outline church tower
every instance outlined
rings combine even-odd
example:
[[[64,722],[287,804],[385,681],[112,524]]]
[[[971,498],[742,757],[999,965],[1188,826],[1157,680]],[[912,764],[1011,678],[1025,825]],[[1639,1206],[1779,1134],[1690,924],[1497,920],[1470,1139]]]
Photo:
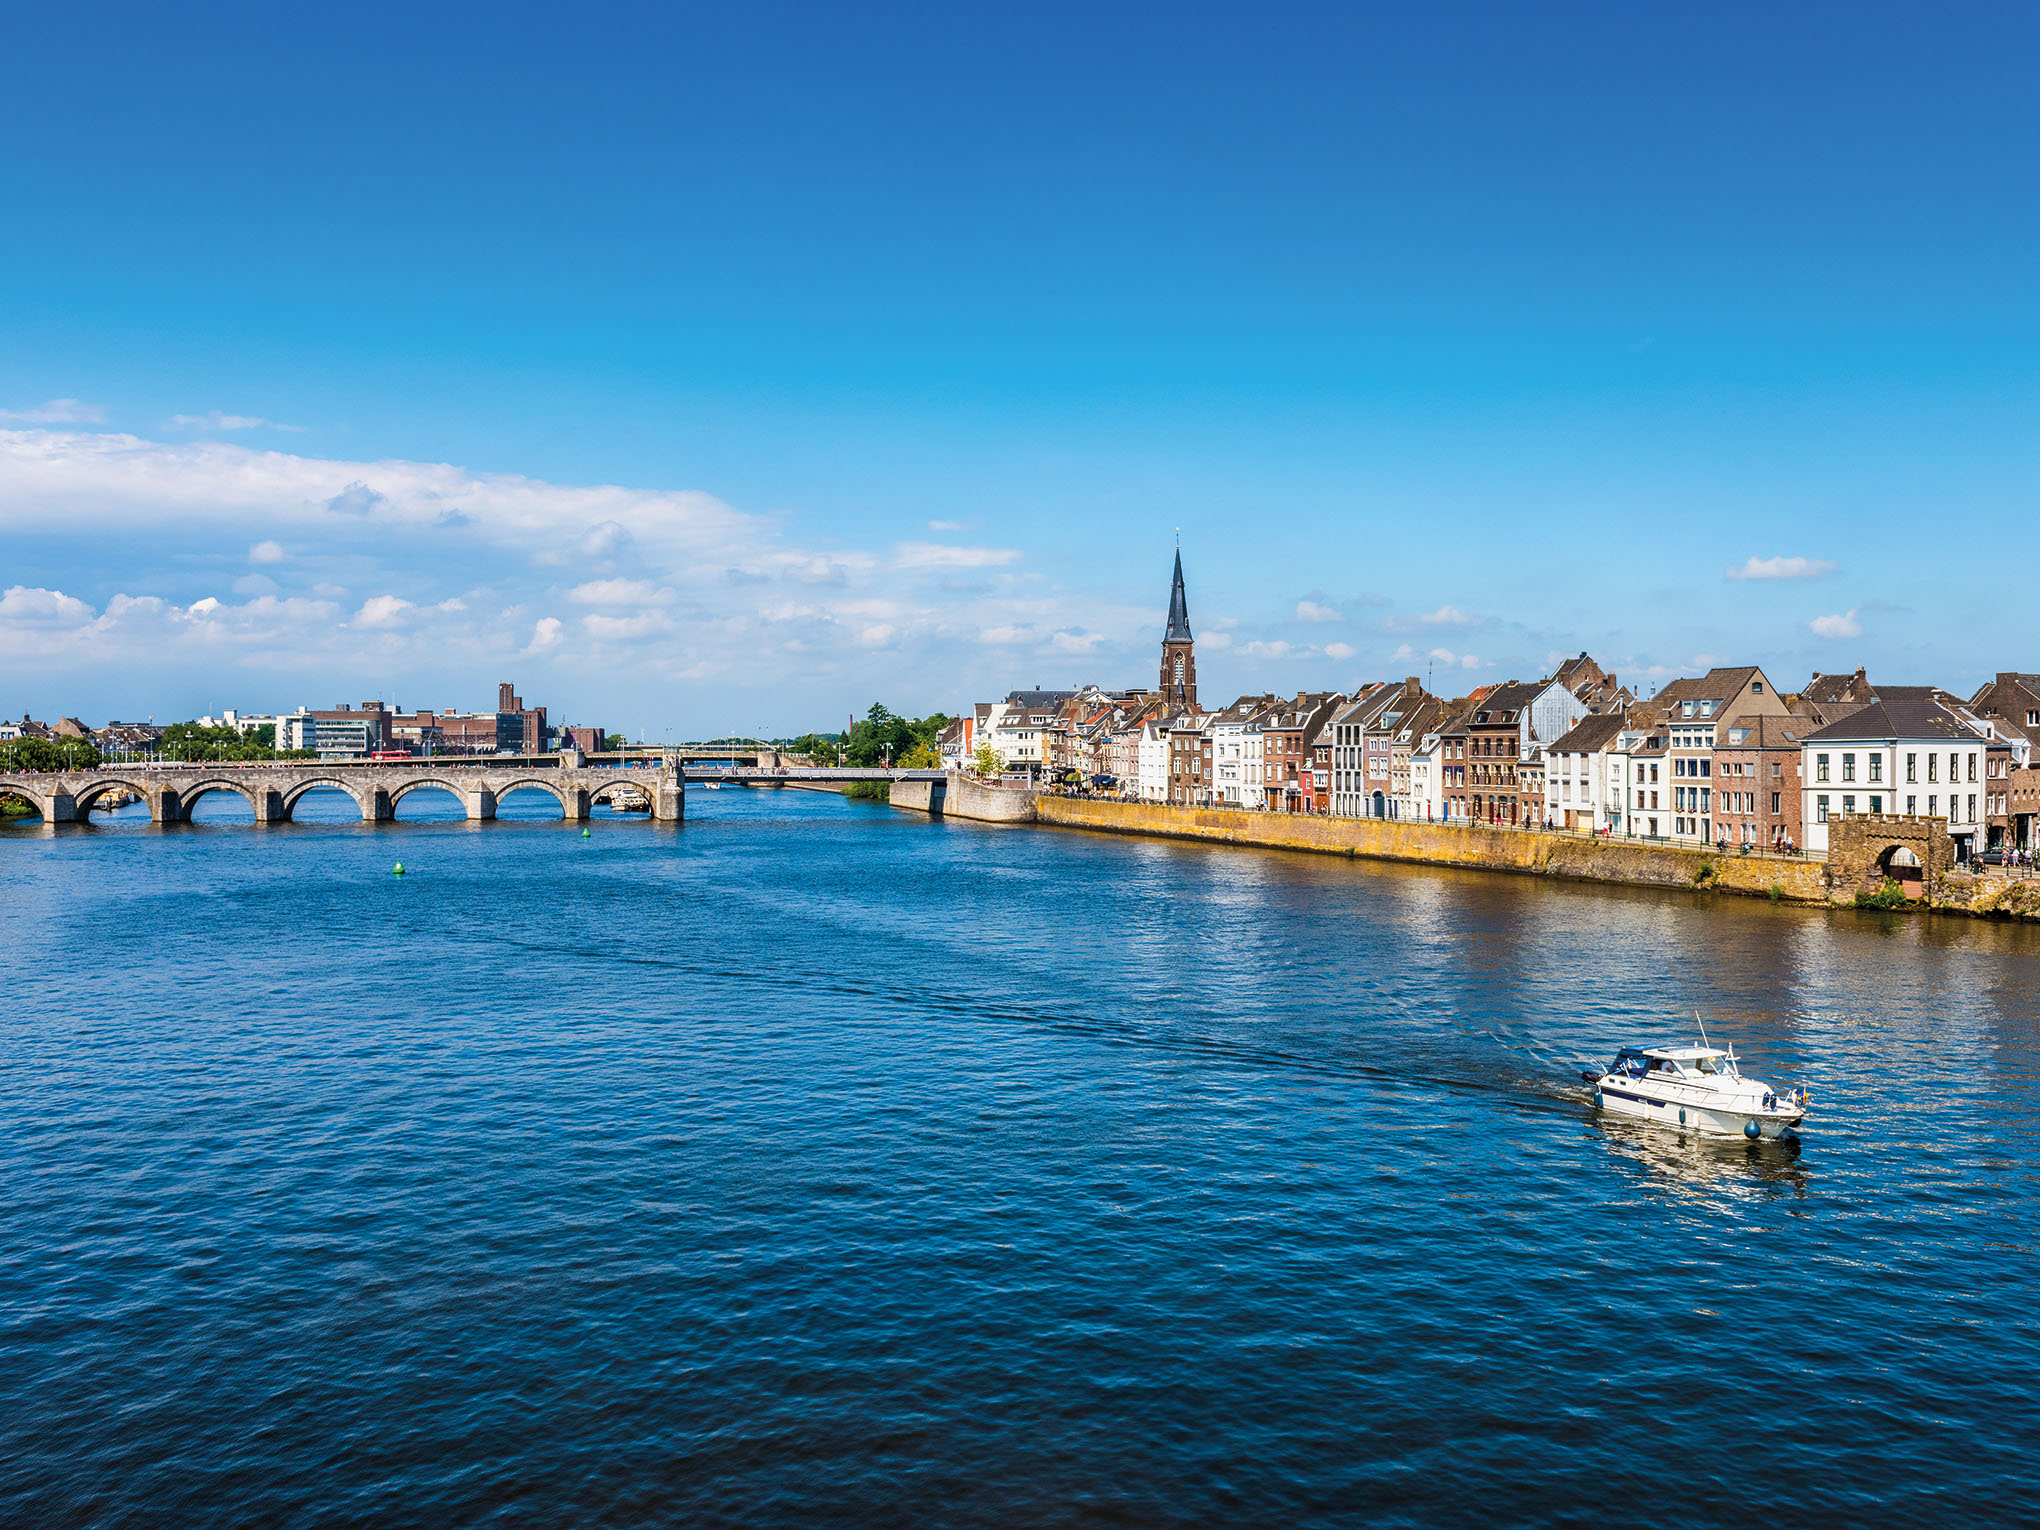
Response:
[[[1162,644],[1160,676],[1160,692],[1165,703],[1173,710],[1197,710],[1194,641],[1189,624],[1179,545],[1176,554],[1167,626]]]

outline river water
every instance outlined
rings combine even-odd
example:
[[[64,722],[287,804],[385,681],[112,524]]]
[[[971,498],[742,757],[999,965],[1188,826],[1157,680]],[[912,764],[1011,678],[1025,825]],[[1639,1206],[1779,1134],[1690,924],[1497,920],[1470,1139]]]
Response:
[[[682,829],[598,816],[585,839],[544,800],[480,826],[407,798],[414,821],[366,828],[343,801],[258,832],[238,804],[168,831],[120,814],[91,828],[0,832],[0,1521],[9,1524],[1315,1525],[1605,1521],[1775,1525],[2009,1523],[2040,1503],[2040,1188],[2040,940],[2030,931],[925,819],[819,794],[692,791]],[[1804,1151],[1701,1146],[1595,1119],[1575,1069],[1629,1041],[1687,1038],[1696,1007],[1758,1077],[1806,1084],[1817,1109]]]

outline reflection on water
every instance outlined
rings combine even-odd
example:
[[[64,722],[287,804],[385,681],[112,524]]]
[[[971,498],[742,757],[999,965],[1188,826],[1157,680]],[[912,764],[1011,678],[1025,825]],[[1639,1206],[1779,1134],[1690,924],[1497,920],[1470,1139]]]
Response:
[[[2040,1495],[2034,1424],[2040,938],[2029,931],[928,819],[815,793],[693,793],[684,828],[598,811],[585,838],[544,794],[521,793],[477,825],[448,796],[407,797],[396,823],[364,826],[345,796],[307,797],[294,824],[257,831],[218,796],[188,825],[154,828],[134,808],[79,828],[0,831],[0,1122],[8,1237],[0,1242],[0,1523],[589,1522],[706,1524],[1576,1522],[1610,1461],[1650,1460],[1653,1490],[1702,1521],[1748,1517],[1737,1482],[1761,1482],[1766,1523],[2012,1522]],[[1686,1039],[1696,1008],[1756,1078],[1807,1085],[1816,1105],[1803,1152],[1666,1133],[1594,1113],[1576,1071],[1630,1044]]]
[[[1805,1160],[1805,1145],[1767,1140],[1759,1143],[1667,1131],[1594,1111],[1595,1127],[1617,1160],[1643,1168],[1667,1188],[1708,1198],[1787,1192],[1803,1197],[1812,1186],[1812,1175]]]

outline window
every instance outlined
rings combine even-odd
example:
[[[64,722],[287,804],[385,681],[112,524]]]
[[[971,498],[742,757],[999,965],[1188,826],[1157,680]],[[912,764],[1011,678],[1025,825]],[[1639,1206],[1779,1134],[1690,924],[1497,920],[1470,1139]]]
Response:
[[[1917,796],[1908,795],[1906,798],[1906,806],[1905,811],[1907,816],[1916,816],[1917,812]]]
[[[1778,815],[1782,812],[1781,803],[1781,794],[1773,792],[1770,799],[1770,811],[1772,815]]]
[[[1829,798],[1825,795],[1820,795],[1816,798],[1817,820],[1823,823],[1828,821]]]
[[[1872,753],[1868,759],[1868,778],[1872,783],[1881,782],[1883,778],[1881,753]]]
[[[1927,800],[1927,813],[1928,817],[1938,816],[1938,798],[1936,794],[1929,794]]]
[[[1929,752],[1926,759],[1927,769],[1927,780],[1929,784],[1936,782],[1937,776],[1938,755]]]
[[[1691,718],[1694,714],[1694,703],[1689,700],[1681,703],[1681,715],[1685,718]]]
[[[1856,778],[1856,756],[1852,753],[1843,753],[1842,758],[1842,774],[1841,779],[1845,782],[1853,782]]]
[[[1882,814],[1883,809],[1883,798],[1877,794],[1869,797],[1869,812],[1874,815]]]
[[[1782,762],[1773,761],[1771,765],[1771,776],[1773,780],[1782,780]]]
[[[1752,694],[1763,694],[1764,686],[1762,681],[1753,681],[1750,688]]]
[[[1711,777],[1711,761],[1703,759],[1697,762],[1699,766],[1699,774],[1704,777]]]
[[[1851,815],[1855,810],[1855,796],[1845,794],[1842,798],[1842,813]]]
[[[1829,756],[1825,754],[1816,755],[1816,768],[1815,775],[1817,781],[1825,782],[1830,779],[1829,766]]]
[[[1911,784],[1917,782],[1917,755],[1909,752],[1906,756],[1906,783]]]
[[[1973,823],[1976,821],[1976,794],[1969,794],[1967,798],[1967,812],[1966,821]]]
[[[1968,757],[1967,780],[1972,783],[1977,782],[1977,755],[1972,752]]]
[[[1949,779],[1951,784],[1960,780],[1960,756],[1952,751],[1949,755]]]

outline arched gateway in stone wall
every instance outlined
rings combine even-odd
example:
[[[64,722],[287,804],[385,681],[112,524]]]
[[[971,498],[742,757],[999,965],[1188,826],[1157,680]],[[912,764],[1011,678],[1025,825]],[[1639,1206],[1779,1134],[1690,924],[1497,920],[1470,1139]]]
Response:
[[[1878,892],[1887,878],[1900,882],[1912,897],[1922,896],[1934,875],[1943,875],[1955,865],[1956,850],[1945,819],[1891,815],[1845,815],[1828,820],[1827,884],[1832,895],[1845,899],[1858,892]]]

